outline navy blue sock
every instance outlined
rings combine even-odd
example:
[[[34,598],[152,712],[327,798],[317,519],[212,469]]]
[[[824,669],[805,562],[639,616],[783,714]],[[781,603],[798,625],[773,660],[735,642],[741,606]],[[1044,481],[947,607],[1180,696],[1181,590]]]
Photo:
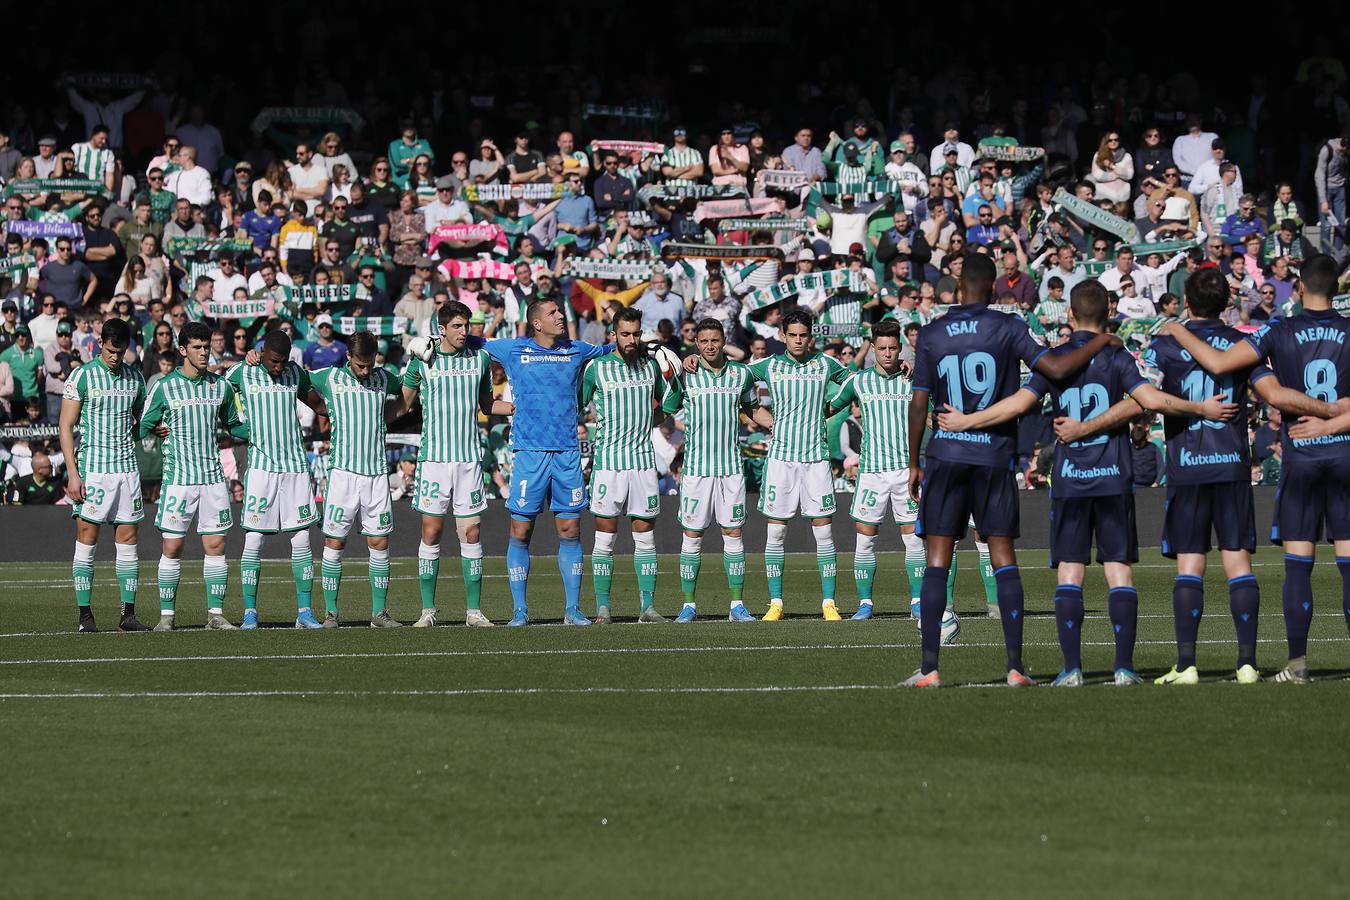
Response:
[[[1112,625],[1115,644],[1115,658],[1113,668],[1134,671],[1133,654],[1136,641],[1138,606],[1137,590],[1133,587],[1118,587],[1110,589],[1108,596],[1108,611]]]
[[[997,591],[997,596],[1004,637],[1008,669],[1024,673],[1022,660],[1024,596],[1019,567],[1014,564],[994,569]]]
[[[1173,594],[1174,624],[1178,654],[1177,669],[1181,670],[1196,665],[1196,645],[1198,630],[1204,607],[1203,580],[1200,576],[1178,575],[1175,580]]]
[[[1055,615],[1059,641],[1064,659],[1064,672],[1081,668],[1081,629],[1084,616],[1084,604],[1082,587],[1074,584],[1061,584],[1056,587],[1054,601]]]
[[[579,601],[582,579],[582,571],[584,563],[584,553],[579,538],[560,538],[558,564],[565,590],[565,606],[568,611],[579,611]]]
[[[507,558],[509,585],[513,603],[513,612],[527,611],[527,585],[530,567],[530,556],[528,544],[511,536],[508,542]]]
[[[926,674],[938,669],[941,621],[946,608],[946,586],[948,569],[928,565],[925,570],[921,586],[920,603],[920,621],[922,656],[922,671]]]
[[[1238,646],[1237,666],[1256,665],[1256,651],[1258,628],[1258,618],[1260,598],[1259,587],[1254,575],[1249,573],[1228,580],[1229,590],[1230,608],[1237,636]]]
[[[1283,608],[1287,637],[1289,660],[1305,658],[1312,616],[1311,574],[1314,562],[1313,558],[1285,553],[1285,581],[1283,589]]]
[[[1342,600],[1343,604],[1343,611],[1347,628],[1350,629],[1350,558],[1341,557],[1337,557],[1336,562],[1342,578],[1343,586]]]

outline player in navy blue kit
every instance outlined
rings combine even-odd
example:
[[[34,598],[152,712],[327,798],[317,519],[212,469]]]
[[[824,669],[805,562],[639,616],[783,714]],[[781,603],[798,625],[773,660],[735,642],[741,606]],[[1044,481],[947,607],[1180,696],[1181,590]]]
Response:
[[[1123,686],[1142,682],[1133,670],[1138,600],[1132,581],[1132,564],[1138,561],[1131,446],[1126,420],[1101,434],[1066,443],[1057,443],[1051,485],[1051,567],[1059,570],[1054,602],[1064,668],[1053,684],[1068,687],[1083,685],[1080,632],[1084,618],[1083,584],[1095,536],[1098,563],[1102,563],[1109,588],[1108,609],[1115,639],[1114,683]],[[973,415],[947,410],[938,416],[939,428],[952,432],[989,427],[1014,420],[1039,406],[1045,393],[1052,393],[1057,415],[1088,423],[1103,415],[1124,395],[1131,407],[1193,417],[1231,418],[1238,408],[1217,396],[1196,403],[1159,391],[1142,375],[1133,357],[1122,347],[1112,345],[1093,357],[1088,366],[1064,381],[1052,381],[1034,372],[1019,392]],[[1084,346],[1104,330],[1108,313],[1108,294],[1100,282],[1086,281],[1073,287],[1068,321],[1075,330],[1067,343],[1051,352],[1059,354]]]
[[[586,361],[614,352],[615,345],[595,345],[567,339],[565,314],[553,300],[534,300],[526,309],[532,336],[483,342],[470,337],[470,346],[480,346],[504,368],[513,391],[515,408],[509,440],[514,453],[508,505],[512,519],[507,555],[508,576],[513,603],[512,627],[528,624],[527,585],[530,563],[529,545],[536,517],[547,507],[553,513],[560,542],[558,562],[565,590],[565,623],[588,626],[591,621],[578,610],[584,558],[580,540],[579,516],[589,503],[576,434],[578,387]]]
[[[1013,469],[1017,428],[1012,421],[986,430],[952,433],[936,428],[921,468],[921,444],[928,423],[930,397],[938,411],[948,406],[965,413],[977,412],[1015,393],[1020,385],[1020,362],[1056,381],[1084,367],[1094,355],[1119,339],[1101,334],[1072,351],[1051,356],[1033,340],[1023,319],[987,309],[995,277],[994,263],[978,253],[966,259],[959,287],[961,304],[918,332],[913,398],[908,423],[911,460],[910,493],[920,504],[916,531],[927,540],[927,563],[920,595],[922,667],[902,685],[913,687],[939,687],[938,664],[941,620],[946,606],[946,581],[955,543],[964,536],[972,513],[978,535],[989,545],[1007,654],[1007,683],[1011,686],[1031,685],[1022,664],[1023,592],[1013,543],[1019,532],[1019,505]]]
[[[1312,432],[1332,429],[1308,427],[1301,438],[1292,438],[1287,419],[1282,437],[1281,484],[1277,494],[1271,540],[1285,547],[1285,573],[1283,605],[1290,661],[1273,679],[1284,683],[1305,683],[1310,681],[1306,659],[1307,639],[1312,617],[1311,575],[1316,543],[1325,538],[1334,542],[1338,567],[1343,577],[1343,606],[1350,624],[1350,477],[1350,435],[1327,433],[1316,437]],[[1255,333],[1221,347],[1174,325],[1164,330],[1209,373],[1216,377],[1244,371],[1267,361],[1280,379],[1303,390],[1303,405],[1291,414],[1330,419],[1350,408],[1350,321],[1331,309],[1330,297],[1336,288],[1338,268],[1332,257],[1318,254],[1305,261],[1300,271],[1303,288],[1303,313],[1275,321]],[[1192,283],[1208,270],[1201,270],[1187,279],[1187,305],[1191,305]],[[1218,291],[1223,279],[1215,272],[1206,288]],[[1257,390],[1273,377],[1258,371]],[[1244,429],[1242,465],[1246,466]],[[1288,405],[1276,404],[1288,414]]]

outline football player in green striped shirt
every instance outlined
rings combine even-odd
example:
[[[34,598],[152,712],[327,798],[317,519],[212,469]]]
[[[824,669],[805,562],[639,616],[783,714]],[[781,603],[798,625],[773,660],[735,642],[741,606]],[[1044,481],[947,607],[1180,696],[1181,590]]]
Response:
[[[348,365],[326,368],[310,373],[314,391],[323,399],[331,426],[332,441],[322,529],[325,540],[322,564],[322,584],[326,610],[324,627],[338,627],[338,598],[341,581],[342,553],[352,527],[359,516],[361,533],[366,536],[369,556],[368,570],[372,602],[371,627],[384,628],[401,627],[402,623],[389,616],[386,608],[389,585],[389,536],[393,530],[392,509],[385,453],[389,399],[402,393],[398,377],[374,363],[379,342],[368,332],[359,332],[348,338]]]
[[[311,613],[313,565],[309,528],[318,518],[307,457],[295,404],[302,401],[319,413],[324,406],[313,390],[308,372],[289,360],[291,339],[283,330],[274,330],[265,336],[261,352],[251,351],[225,375],[237,394],[249,435],[248,458],[241,523],[246,535],[240,566],[244,608],[243,630],[258,628],[257,599],[264,534],[290,533],[292,572],[297,596],[296,628],[318,629],[324,626]]]
[[[610,592],[613,572],[613,544],[620,514],[626,511],[631,523],[640,606],[639,622],[667,622],[653,607],[658,573],[653,525],[661,510],[652,433],[655,411],[665,398],[666,384],[658,363],[649,357],[642,343],[642,313],[630,306],[617,314],[613,323],[616,351],[588,362],[580,389],[579,408],[595,403],[597,427],[592,465],[590,509],[595,518],[595,536],[592,557],[593,580],[596,597],[596,625],[611,622]]]
[[[774,424],[759,503],[760,510],[768,519],[765,562],[771,605],[762,619],[775,622],[783,617],[782,579],[786,525],[797,514],[811,519],[822,589],[822,617],[832,622],[841,619],[835,604],[836,559],[831,527],[835,506],[832,475],[827,454],[826,415],[828,400],[847,377],[850,370],[832,358],[815,351],[812,336],[813,316],[800,306],[783,314],[779,330],[788,353],[757,361],[749,367],[755,378],[769,386]]]
[[[223,377],[208,371],[211,329],[203,323],[189,322],[181,328],[178,342],[183,365],[154,384],[148,396],[145,410],[136,432],[141,440],[153,432],[163,437],[163,479],[155,524],[163,534],[158,573],[160,620],[154,631],[173,631],[175,623],[176,596],[181,576],[181,557],[186,535],[195,518],[203,549],[203,579],[207,596],[207,630],[235,630],[222,611],[229,576],[225,554],[225,535],[233,524],[230,495],[221,463],[217,431],[221,423],[237,437],[248,438],[239,416],[233,388]]]
[[[715,518],[723,534],[723,564],[730,592],[729,621],[756,621],[743,604],[745,566],[742,527],[744,523],[746,492],[739,445],[740,415],[750,415],[771,428],[772,417],[758,406],[753,375],[745,365],[727,360],[724,352],[725,331],[720,319],[706,318],[699,322],[695,334],[698,368],[672,380],[661,409],[669,415],[683,409],[685,459],[682,471],[679,518],[683,533],[679,564],[684,605],[675,622],[692,622],[696,615],[695,593],[701,562],[702,535]]]
[[[436,313],[441,337],[430,363],[412,355],[402,378],[403,409],[410,409],[420,400],[423,424],[418,457],[413,506],[422,516],[422,533],[417,555],[422,612],[414,627],[431,627],[437,623],[436,595],[444,520],[447,512],[453,514],[460,546],[461,572],[466,592],[466,625],[490,628],[493,624],[480,610],[483,550],[480,541],[480,516],[486,508],[481,441],[476,413],[510,416],[515,404],[493,400],[489,358],[486,350],[466,348],[471,312],[464,304],[451,300]]]
[[[135,616],[135,603],[138,584],[137,525],[143,518],[143,504],[133,435],[145,401],[145,383],[140,371],[123,360],[131,339],[130,327],[122,319],[110,318],[101,326],[99,355],[95,360],[74,369],[64,388],[59,427],[61,448],[69,469],[66,490],[77,520],[72,575],[81,632],[97,632],[91,605],[94,572],[93,559],[102,524],[115,525],[116,569],[120,599],[119,631],[149,631]],[[83,441],[76,453],[74,429],[80,427]]]
[[[915,533],[918,505],[909,494],[909,453],[906,425],[914,384],[901,364],[902,335],[900,322],[888,318],[871,327],[871,344],[877,361],[873,368],[851,374],[837,395],[830,401],[832,409],[846,409],[855,401],[861,409],[862,443],[858,479],[851,510],[857,536],[853,570],[861,606],[852,619],[865,620],[873,617],[873,586],[876,570],[874,544],[888,509],[901,530],[910,592],[911,615],[917,618],[917,607],[925,563],[925,544]],[[954,612],[949,608],[943,623],[943,641],[953,641],[960,629]]]
[[[114,186],[115,166],[114,153],[108,145],[110,132],[107,126],[100,123],[93,128],[88,142],[74,144],[71,148],[75,158],[75,168],[78,174],[85,178],[103,183],[110,192]]]

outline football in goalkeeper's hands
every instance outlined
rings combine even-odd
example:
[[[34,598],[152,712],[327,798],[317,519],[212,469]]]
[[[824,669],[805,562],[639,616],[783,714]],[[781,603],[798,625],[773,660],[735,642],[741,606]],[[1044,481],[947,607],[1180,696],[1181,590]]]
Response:
[[[433,359],[435,351],[435,344],[431,338],[424,336],[419,336],[414,338],[409,342],[407,350],[410,355],[428,363]]]

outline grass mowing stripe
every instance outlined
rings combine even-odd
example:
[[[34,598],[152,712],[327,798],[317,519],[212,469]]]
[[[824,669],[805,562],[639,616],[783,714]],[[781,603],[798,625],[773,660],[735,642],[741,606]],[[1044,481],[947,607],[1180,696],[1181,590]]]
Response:
[[[548,657],[554,656],[627,655],[709,653],[817,652],[920,649],[920,643],[689,646],[670,647],[473,650],[366,652],[345,652],[302,654],[230,654],[183,656],[58,658],[37,658],[0,660],[0,666],[93,665],[132,663],[315,661],[352,659]],[[1003,642],[961,642],[942,647],[943,653],[963,649],[1003,649]],[[1136,646],[1170,646],[1175,642],[1167,640],[1136,640]],[[1056,641],[1023,641],[1023,647],[1060,647]],[[1114,647],[1113,641],[1081,641],[1083,647]],[[1309,643],[1340,643],[1342,638],[1309,638]],[[1222,640],[1198,640],[1196,645],[1225,645],[1233,642]],[[1258,639],[1259,644],[1285,644],[1284,638]]]
[[[346,698],[407,697],[445,698],[471,696],[594,695],[629,694],[761,694],[833,692],[896,689],[893,683],[881,684],[790,685],[699,687],[611,687],[555,688],[551,687],[377,690],[299,690],[140,692],[128,691],[41,693],[0,693],[0,700],[53,699],[253,699],[274,697],[301,698],[341,697]]]

